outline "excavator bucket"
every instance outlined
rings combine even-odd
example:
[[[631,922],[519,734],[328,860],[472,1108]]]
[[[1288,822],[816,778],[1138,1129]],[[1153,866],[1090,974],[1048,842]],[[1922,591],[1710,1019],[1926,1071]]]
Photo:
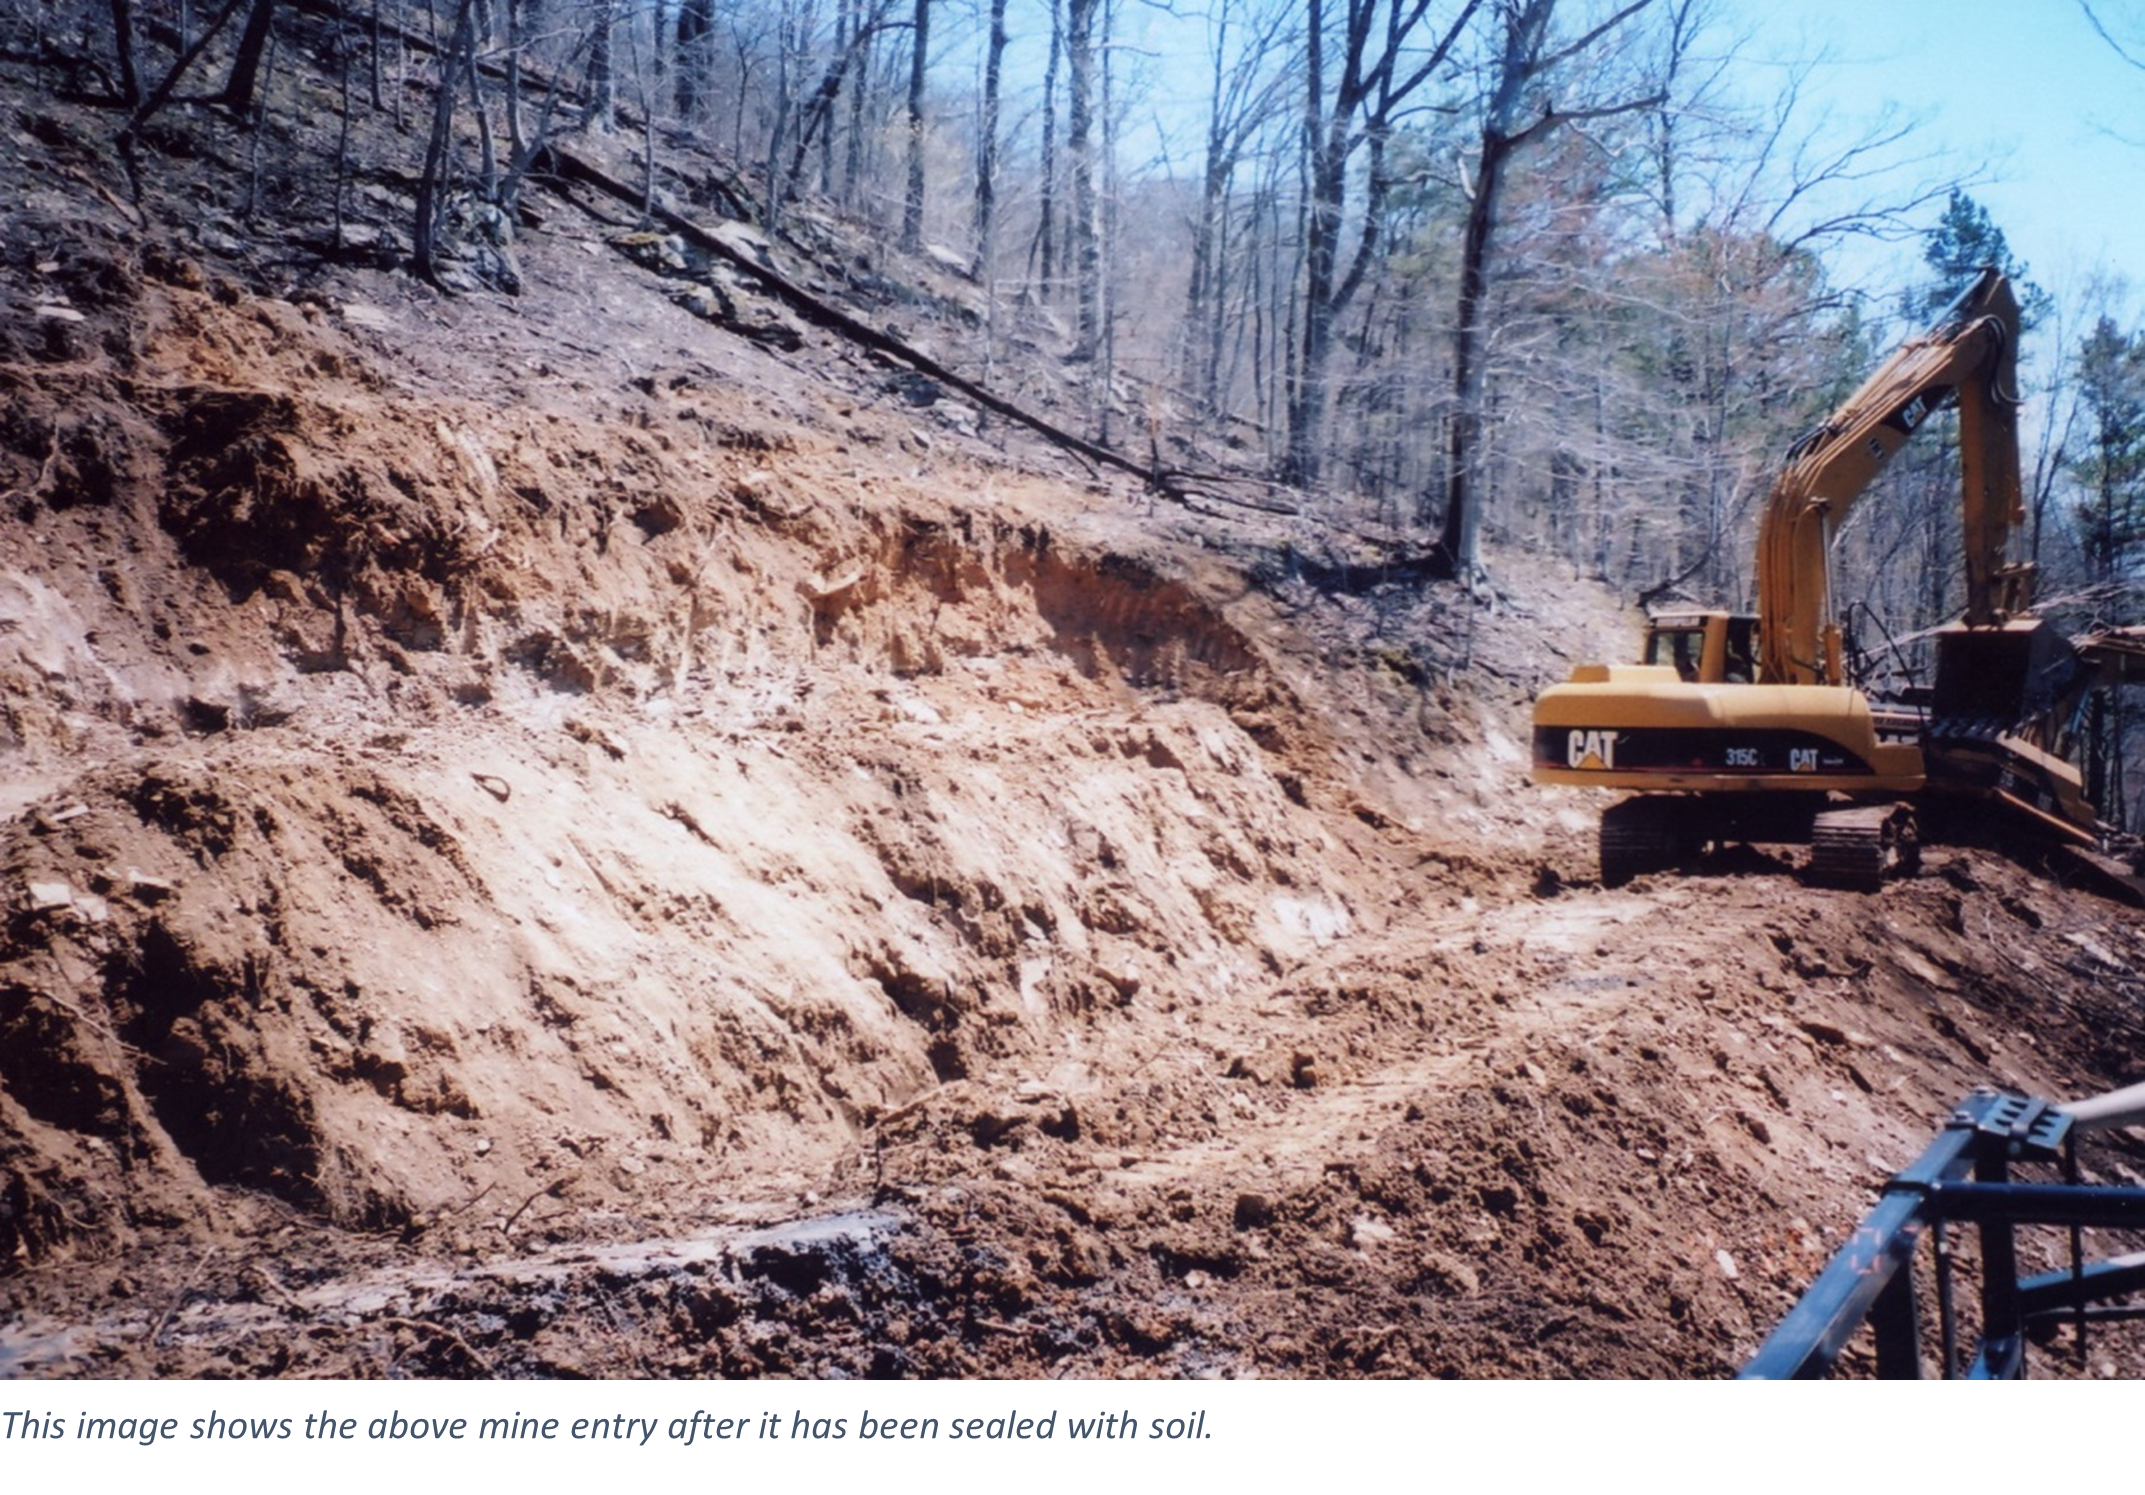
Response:
[[[1929,787],[1944,796],[1999,801],[2024,814],[2024,822],[2063,842],[2091,844],[2098,818],[2082,794],[2077,772],[2064,758],[2070,710],[2088,680],[2088,666],[2070,641],[2045,618],[2025,617],[1986,628],[1957,623],[1939,632],[1937,665],[1924,748]]]
[[[1931,736],[1936,737],[1993,736],[2027,730],[2030,724],[2046,717],[2074,688],[2082,666],[2069,641],[2044,618],[2027,617],[1993,627],[1950,625],[1937,633],[1938,660],[1931,701]]]

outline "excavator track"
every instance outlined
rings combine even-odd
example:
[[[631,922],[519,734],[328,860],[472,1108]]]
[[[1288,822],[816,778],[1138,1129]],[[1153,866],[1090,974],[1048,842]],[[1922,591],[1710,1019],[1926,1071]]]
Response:
[[[1637,876],[1678,867],[1692,848],[1680,810],[1687,811],[1680,801],[1643,797],[1619,802],[1602,813],[1599,835],[1599,864],[1603,887],[1618,887]]]
[[[1878,891],[1887,875],[1911,875],[1919,867],[1919,838],[1912,807],[1905,804],[1855,807],[1821,813],[1814,820],[1808,877],[1812,882],[1866,892]]]

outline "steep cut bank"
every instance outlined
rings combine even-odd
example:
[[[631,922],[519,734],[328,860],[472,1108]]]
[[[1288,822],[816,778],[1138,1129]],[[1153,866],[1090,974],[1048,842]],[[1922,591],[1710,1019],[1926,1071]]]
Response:
[[[1815,893],[1755,855],[1610,893],[1590,883],[1586,801],[1524,784],[1524,703],[1615,624],[1609,605],[1508,555],[1505,597],[1470,603],[1352,565],[1310,521],[1185,515],[1007,438],[816,332],[775,343],[709,327],[594,222],[563,208],[519,241],[523,295],[449,297],[206,226],[189,236],[142,227],[91,189],[83,123],[53,110],[0,145],[34,188],[6,221],[0,378],[0,1373],[1712,1374],[1733,1367],[1961,1091],[1983,1082],[2072,1095],[2130,1076],[2143,941],[2129,915],[1993,857],[1956,851],[1879,897]]]
[[[702,1174],[736,1151],[813,1174],[924,1089],[1039,1048],[1052,1026],[1170,983],[1227,984],[1329,939],[1351,916],[1320,863],[1321,831],[1254,739],[1305,730],[1295,700],[1214,606],[1135,555],[1062,541],[1011,492],[978,509],[942,497],[981,480],[962,463],[933,485],[864,472],[810,432],[726,430],[723,397],[671,391],[662,431],[316,380],[317,360],[359,356],[288,304],[225,306],[182,285],[151,285],[124,315],[158,323],[131,377],[74,369],[28,421],[74,432],[109,418],[99,454],[122,478],[94,496],[55,472],[19,517],[7,661],[14,777],[4,865],[27,900],[10,929],[11,1080],[36,1165],[22,1170],[6,1247],[32,1259],[85,1233],[98,1240],[191,1178],[256,1187],[350,1225],[402,1224],[496,1181],[590,1172],[611,1187],[682,1155]],[[96,1010],[63,1005],[88,975]]]

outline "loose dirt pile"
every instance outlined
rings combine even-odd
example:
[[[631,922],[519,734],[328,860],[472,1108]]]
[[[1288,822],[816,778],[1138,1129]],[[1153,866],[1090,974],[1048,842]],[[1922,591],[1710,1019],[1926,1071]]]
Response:
[[[1610,606],[1506,556],[1498,595],[1472,602],[1341,565],[1316,521],[1197,514],[1085,476],[810,329],[772,342],[713,328],[595,221],[558,203],[516,245],[523,295],[443,297],[386,274],[116,205],[83,118],[43,106],[13,113],[0,168],[31,185],[0,230],[0,1374],[1716,1374],[1734,1368],[1957,1097],[1979,1083],[2074,1095],[2132,1076],[2142,938],[2131,915],[1992,855],[1954,850],[1879,897],[1816,893],[1758,854],[1609,892],[1591,880],[1591,802],[1526,785],[1525,703],[1576,656],[1622,648]]]

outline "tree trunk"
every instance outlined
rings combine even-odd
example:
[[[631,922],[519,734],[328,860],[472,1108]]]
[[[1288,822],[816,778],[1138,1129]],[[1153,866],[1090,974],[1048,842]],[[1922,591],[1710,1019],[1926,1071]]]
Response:
[[[930,0],[915,0],[913,18],[913,40],[906,106],[906,145],[907,177],[901,243],[912,254],[920,249],[925,201],[925,128],[923,106],[927,78]]]
[[[616,22],[616,0],[596,0],[588,73],[589,109],[586,126],[600,135],[610,133],[616,117],[615,78],[613,35]]]
[[[864,175],[866,135],[864,117],[871,72],[871,51],[875,37],[868,29],[859,40],[856,66],[856,84],[849,93],[849,116],[844,155],[843,203],[854,213],[857,209]]]
[[[816,138],[822,142],[822,184],[825,189],[832,148],[826,144],[834,132],[834,110],[851,74],[859,71],[858,59],[883,20],[882,11],[875,11],[867,18],[860,9],[855,15],[859,29],[842,41],[804,112],[804,118],[788,169],[779,190],[784,200],[795,193],[807,155]],[[864,83],[860,76],[855,88],[860,91]]]
[[[978,146],[975,204],[976,271],[988,294],[992,279],[991,264],[994,252],[998,132],[1001,101],[1001,78],[1003,54],[1008,41],[1005,20],[1007,0],[990,0],[989,30]]]
[[[700,86],[705,74],[707,39],[713,27],[713,0],[680,0],[675,33],[674,100],[680,121],[689,124],[697,117],[700,103]]]
[[[1094,278],[1097,298],[1100,339],[1099,356],[1091,370],[1090,401],[1098,406],[1096,430],[1100,441],[1111,441],[1115,393],[1117,302],[1116,258],[1121,240],[1122,195],[1117,169],[1120,145],[1116,77],[1111,40],[1116,33],[1116,0],[1101,0],[1098,52],[1100,79],[1100,177]]]
[[[1212,91],[1199,210],[1194,226],[1179,380],[1197,393],[1201,413],[1209,418],[1214,414],[1212,384],[1215,359],[1209,349],[1219,322],[1220,279],[1217,262],[1224,198],[1235,166],[1223,114],[1223,48],[1218,43],[1213,58]]]
[[[1325,0],[1311,0],[1307,7],[1303,128],[1304,174],[1307,180],[1303,233],[1304,268],[1300,363],[1289,386],[1288,443],[1282,476],[1301,486],[1315,486],[1321,479],[1334,329],[1365,278],[1381,244],[1388,188],[1383,169],[1385,142],[1398,108],[1441,67],[1480,0],[1467,0],[1440,41],[1426,51],[1407,56],[1428,5],[1388,4],[1382,34],[1374,38],[1377,0],[1344,0],[1339,54],[1328,71]],[[1352,154],[1360,144],[1371,149],[1365,177],[1369,195],[1359,219],[1361,236],[1344,276],[1340,256]],[[1403,58],[1412,71],[1400,77]]]
[[[412,234],[414,271],[437,284],[437,246],[441,204],[448,168],[459,74],[474,48],[474,0],[458,0],[454,30],[445,55],[441,59],[432,126],[418,188]]]
[[[275,8],[276,0],[255,0],[246,22],[221,100],[234,114],[243,119],[251,115]]]
[[[832,111],[838,97],[828,100],[828,111],[819,141],[818,191],[824,201],[833,198],[835,128]],[[856,9],[853,0],[840,0],[836,19],[835,50],[838,57],[848,59],[852,54],[854,33],[861,28],[861,15],[852,16]]]
[[[1058,215],[1058,193],[1056,93],[1061,60],[1063,33],[1060,0],[1051,0],[1051,28],[1044,83],[1041,141],[1039,220],[1034,250],[1039,250],[1039,277],[1045,298],[1049,297],[1057,271],[1055,226]]]
[[[1502,34],[1490,97],[1485,107],[1480,158],[1465,236],[1454,328],[1454,385],[1456,406],[1451,419],[1447,501],[1440,546],[1454,573],[1471,581],[1476,572],[1482,508],[1487,495],[1483,454],[1488,367],[1482,323],[1506,171],[1517,150],[1569,119],[1602,117],[1653,106],[1663,101],[1661,93],[1596,108],[1544,109],[1538,118],[1523,126],[1518,122],[1538,80],[1565,62],[1589,52],[1595,43],[1645,7],[1650,0],[1635,0],[1557,52],[1547,50],[1557,0],[1508,0],[1500,7]]]
[[[1307,211],[1304,235],[1305,271],[1301,353],[1291,399],[1286,480],[1303,487],[1315,487],[1322,478],[1324,425],[1334,312],[1333,288],[1344,179],[1341,172],[1317,169]]]
[[[1477,180],[1464,237],[1453,346],[1455,406],[1450,421],[1448,492],[1440,545],[1457,575],[1470,575],[1476,558],[1479,532],[1479,510],[1475,490],[1487,381],[1487,362],[1482,350],[1482,316],[1488,288],[1488,262],[1504,181],[1504,166],[1516,143],[1501,132],[1485,129]]]
[[[133,0],[111,0],[115,52],[119,75],[120,99],[130,111],[141,104],[141,91],[133,37]]]
[[[1078,308],[1076,357],[1093,360],[1099,351],[1101,310],[1099,248],[1097,240],[1093,123],[1095,102],[1094,55],[1094,18],[1099,0],[1067,0],[1067,57],[1069,81],[1067,149],[1071,203],[1069,256],[1073,266]]]
[[[801,56],[803,50],[802,19],[788,14],[786,5],[784,20],[780,29],[775,61],[775,83],[771,125],[762,172],[769,189],[762,228],[771,237],[779,235],[785,203],[777,187],[777,168],[795,111],[791,69],[792,55]]]

